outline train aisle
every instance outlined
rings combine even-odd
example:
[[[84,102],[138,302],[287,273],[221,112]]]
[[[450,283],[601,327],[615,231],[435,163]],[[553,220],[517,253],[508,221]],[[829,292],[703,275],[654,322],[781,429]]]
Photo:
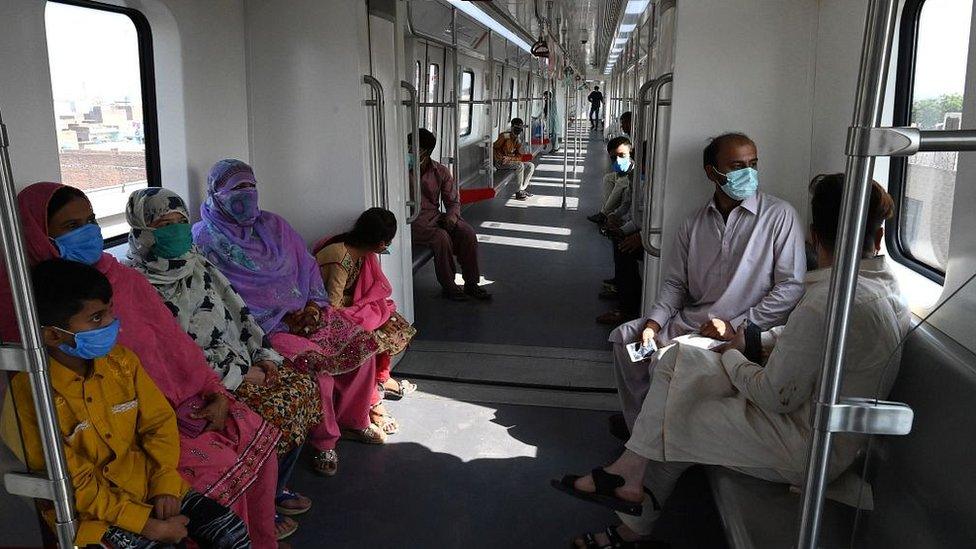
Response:
[[[422,341],[460,342],[593,350],[606,350],[608,329],[593,322],[596,316],[607,311],[610,305],[597,299],[602,280],[612,276],[611,246],[585,218],[599,209],[602,181],[608,162],[602,134],[583,130],[578,176],[569,175],[567,209],[561,210],[563,153],[541,155],[528,190],[533,196],[524,202],[511,199],[516,189],[514,183],[500,189],[497,198],[473,204],[464,210],[463,216],[478,233],[480,262],[487,290],[494,295],[493,303],[451,302],[442,298],[430,263],[416,273],[414,295],[418,338]],[[573,165],[572,139],[569,140],[569,166]]]

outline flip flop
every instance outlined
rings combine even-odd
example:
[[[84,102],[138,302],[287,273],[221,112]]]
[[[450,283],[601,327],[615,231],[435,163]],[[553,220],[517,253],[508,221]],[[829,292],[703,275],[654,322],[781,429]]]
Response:
[[[417,386],[408,380],[404,379],[397,381],[398,386],[398,390],[384,388],[384,399],[395,401],[401,400],[404,397],[416,391]]]
[[[625,514],[635,516],[641,516],[643,509],[642,504],[628,501],[621,499],[615,495],[615,489],[623,486],[625,482],[623,477],[606,472],[602,467],[591,470],[596,490],[592,492],[583,491],[574,487],[575,481],[583,477],[576,475],[566,475],[560,480],[552,480],[551,485],[556,489],[582,500],[600,505]]]

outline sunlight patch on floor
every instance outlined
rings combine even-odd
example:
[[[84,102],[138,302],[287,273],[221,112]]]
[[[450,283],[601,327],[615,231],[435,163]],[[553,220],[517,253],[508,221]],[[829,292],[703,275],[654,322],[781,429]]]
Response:
[[[563,227],[559,227],[536,225],[502,222],[490,221],[486,221],[481,223],[482,228],[503,230],[555,235],[567,236],[571,235],[571,229]]]
[[[561,184],[563,180],[562,177],[535,176],[534,176],[533,176],[530,182],[540,181],[551,182],[557,182]],[[573,178],[567,178],[567,183],[580,183],[583,181],[581,179]]]
[[[563,188],[563,183],[545,182],[541,182],[531,181],[529,186],[534,186],[556,188]],[[580,184],[567,183],[566,186],[567,189],[580,189]]]
[[[535,249],[540,249],[556,251],[567,251],[569,246],[568,243],[544,240],[501,236],[493,235],[477,234],[477,239],[479,243],[490,244],[494,244]]]
[[[535,195],[521,201],[513,199],[506,200],[505,207],[522,208],[540,207],[553,208],[562,208],[562,196]],[[567,209],[578,209],[579,200],[577,197],[566,197],[566,203]]]

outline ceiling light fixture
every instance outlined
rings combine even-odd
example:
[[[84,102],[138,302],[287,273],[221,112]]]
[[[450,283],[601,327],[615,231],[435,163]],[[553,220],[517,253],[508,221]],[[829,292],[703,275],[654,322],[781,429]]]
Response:
[[[531,52],[531,46],[506,27],[485,12],[468,2],[460,0],[447,0],[448,3],[476,20],[494,32],[504,37],[517,46],[527,52]]]

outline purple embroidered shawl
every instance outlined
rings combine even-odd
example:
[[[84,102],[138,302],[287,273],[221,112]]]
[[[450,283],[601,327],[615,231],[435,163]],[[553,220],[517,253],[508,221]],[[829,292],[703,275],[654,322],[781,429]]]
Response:
[[[303,308],[309,300],[326,307],[328,299],[316,260],[309,252],[302,237],[281,216],[257,209],[255,189],[234,189],[242,183],[257,184],[252,168],[240,160],[221,160],[211,170],[208,178],[207,199],[201,206],[201,221],[193,225],[193,238],[200,251],[226,276],[245,302],[259,324],[268,334],[288,330],[281,320],[287,313]]]

